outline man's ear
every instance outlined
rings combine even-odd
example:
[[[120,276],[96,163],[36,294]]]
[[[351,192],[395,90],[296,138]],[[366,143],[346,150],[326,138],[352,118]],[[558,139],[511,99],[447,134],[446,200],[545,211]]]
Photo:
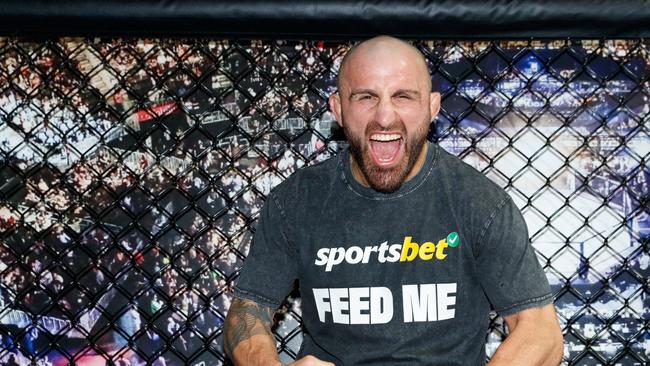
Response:
[[[438,113],[440,109],[441,96],[439,92],[431,92],[430,95],[430,107],[431,119],[434,120]]]
[[[334,115],[335,118],[337,122],[340,127],[343,127],[342,123],[341,112],[341,103],[340,96],[338,92],[331,94],[328,99],[330,109]]]

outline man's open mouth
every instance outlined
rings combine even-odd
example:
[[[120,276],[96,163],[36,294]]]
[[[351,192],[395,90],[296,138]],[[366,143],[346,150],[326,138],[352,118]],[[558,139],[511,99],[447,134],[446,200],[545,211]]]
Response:
[[[390,165],[396,161],[400,153],[403,137],[399,134],[381,134],[375,133],[370,136],[370,144],[372,156],[376,164],[381,166]]]

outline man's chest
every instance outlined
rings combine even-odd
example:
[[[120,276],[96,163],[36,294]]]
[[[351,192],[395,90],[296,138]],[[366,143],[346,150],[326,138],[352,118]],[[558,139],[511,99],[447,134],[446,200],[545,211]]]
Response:
[[[472,270],[467,253],[463,247],[466,236],[462,224],[433,205],[426,205],[409,210],[399,209],[359,208],[351,209],[346,216],[327,215],[308,225],[313,229],[301,232],[299,274],[300,289],[307,307],[315,310],[321,323],[350,324],[379,324],[397,321],[402,322],[435,321],[453,318],[459,285],[463,286]]]
[[[307,280],[316,284],[324,284],[346,280],[353,284],[376,280],[379,275],[385,280],[387,275],[393,277],[410,273],[415,275],[421,272],[428,277],[434,274],[443,276],[455,268],[464,251],[463,246],[468,237],[463,222],[435,202],[391,204],[386,203],[360,204],[339,202],[324,206],[319,216],[306,215],[300,218],[301,223],[295,227],[296,244],[299,249],[299,272],[301,281]]]

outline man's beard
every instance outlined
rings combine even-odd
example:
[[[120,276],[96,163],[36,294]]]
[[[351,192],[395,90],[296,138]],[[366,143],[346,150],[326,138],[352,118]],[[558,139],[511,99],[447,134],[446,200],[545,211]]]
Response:
[[[423,127],[415,130],[412,136],[408,136],[404,125],[401,121],[398,126],[393,125],[388,128],[383,128],[376,122],[372,122],[367,125],[364,136],[353,136],[343,122],[343,129],[346,137],[349,143],[349,149],[353,157],[369,185],[375,190],[384,193],[391,193],[397,190],[403,183],[409,173],[417,161],[427,137],[429,124],[422,124]],[[396,165],[389,168],[385,168],[375,165],[371,155],[370,148],[366,142],[373,133],[381,131],[394,131],[398,129],[403,137],[402,145],[404,143],[404,155]]]

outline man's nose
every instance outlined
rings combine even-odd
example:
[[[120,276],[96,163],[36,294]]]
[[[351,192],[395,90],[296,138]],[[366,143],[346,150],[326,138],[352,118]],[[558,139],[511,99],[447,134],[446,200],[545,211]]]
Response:
[[[382,98],[378,102],[375,113],[375,121],[383,127],[387,128],[391,126],[395,122],[396,118],[396,112],[395,107],[392,103],[390,99],[386,99]]]

